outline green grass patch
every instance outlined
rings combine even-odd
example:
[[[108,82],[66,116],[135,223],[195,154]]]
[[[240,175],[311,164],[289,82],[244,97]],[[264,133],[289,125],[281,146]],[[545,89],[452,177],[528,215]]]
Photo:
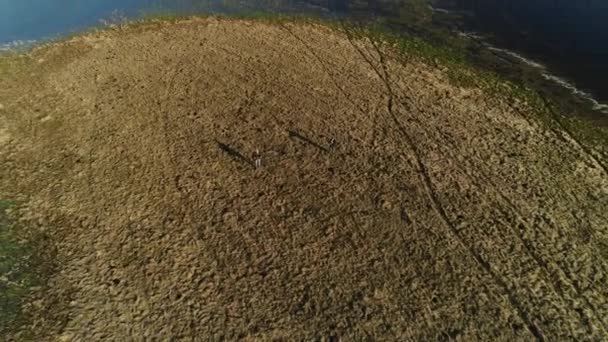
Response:
[[[571,130],[579,132],[585,136],[585,140],[589,141],[594,145],[600,145],[604,146],[608,149],[608,127],[604,124],[597,124],[592,121],[587,120],[583,120],[579,118],[573,117],[565,117],[562,122],[566,126]]]
[[[0,53],[0,79],[8,79],[13,78],[20,74],[20,72],[24,71],[30,63],[29,64],[30,59],[24,55],[12,52]]]
[[[20,326],[24,325],[27,319],[23,313],[22,308],[25,301],[32,288],[42,285],[42,278],[38,272],[39,271],[35,260],[33,246],[30,244],[19,235],[17,226],[9,219],[9,212],[13,207],[12,203],[5,201],[0,201],[0,335],[5,336],[11,332],[18,330]]]

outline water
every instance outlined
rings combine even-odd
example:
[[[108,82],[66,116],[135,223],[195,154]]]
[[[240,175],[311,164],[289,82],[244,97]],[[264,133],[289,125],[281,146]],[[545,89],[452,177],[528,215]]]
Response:
[[[554,75],[546,74],[547,78],[574,90],[574,95],[591,94],[597,100],[608,103],[608,1],[604,0],[431,0],[436,6],[464,14],[463,26],[467,29],[485,33],[495,45],[514,51],[528,59],[539,61]]]
[[[279,10],[288,13],[295,12],[299,10],[303,12],[315,12],[311,7],[300,1],[256,1],[188,0],[123,0],[119,1],[105,0],[64,0],[60,1],[52,0],[0,0],[0,49],[9,49],[41,40],[51,39],[99,25],[140,17],[145,14],[164,12],[183,14],[212,14],[221,13],[226,14],[258,10],[269,11]]]
[[[93,27],[140,17],[145,14],[164,12],[183,14],[245,14],[256,12],[315,15],[320,16],[349,15],[364,18],[384,17],[397,22],[423,21],[429,25],[435,25],[435,16],[448,16],[457,12],[458,30],[473,30],[492,37],[489,47],[496,52],[515,57],[532,66],[536,66],[545,78],[572,90],[573,95],[589,98],[596,109],[608,110],[601,102],[608,102],[608,88],[606,80],[608,76],[608,1],[602,0],[359,0],[119,0],[0,0],[0,51],[25,47],[38,41],[51,39]]]

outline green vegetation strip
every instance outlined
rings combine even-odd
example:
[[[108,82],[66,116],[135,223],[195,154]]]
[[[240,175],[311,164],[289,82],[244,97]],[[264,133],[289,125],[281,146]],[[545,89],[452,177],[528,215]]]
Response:
[[[12,206],[10,202],[4,201],[0,201],[0,336],[4,336],[10,332],[16,329],[24,323],[25,317],[22,312],[22,308],[25,299],[32,288],[41,284],[41,277],[37,274],[33,259],[33,250],[31,246],[18,236],[16,226],[8,217],[8,213]]]

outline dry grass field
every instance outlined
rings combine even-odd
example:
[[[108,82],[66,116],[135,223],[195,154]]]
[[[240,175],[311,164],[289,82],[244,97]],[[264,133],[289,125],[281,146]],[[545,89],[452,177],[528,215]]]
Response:
[[[143,24],[87,34],[36,49],[13,60],[0,79],[0,197],[20,203],[11,214],[21,228],[44,233],[56,267],[45,286],[32,293],[24,309],[30,320],[8,339],[35,335],[37,340],[84,341],[109,340],[379,340],[596,341],[608,339],[608,180],[604,158],[581,146],[574,137],[536,120],[533,109],[526,101],[491,96],[482,89],[453,85],[443,68],[400,56],[390,46],[319,25],[275,23],[207,18]],[[260,151],[261,167],[255,167],[255,150]]]

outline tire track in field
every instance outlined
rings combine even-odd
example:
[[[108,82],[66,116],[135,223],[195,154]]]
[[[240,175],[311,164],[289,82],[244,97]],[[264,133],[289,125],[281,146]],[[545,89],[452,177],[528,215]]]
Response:
[[[526,253],[542,271],[554,291],[566,302],[571,302],[565,300],[565,294],[562,287],[568,287],[576,292],[577,297],[582,299],[603,327],[604,326],[596,309],[581,292],[574,282],[569,272],[565,270],[556,263],[557,270],[563,274],[570,282],[560,279],[554,270],[550,269],[547,262],[536,252],[531,242],[515,227],[507,222],[499,220],[504,226],[508,228],[524,248]],[[499,206],[494,208],[498,210],[504,218],[512,217],[517,223],[525,229],[530,230],[529,224],[525,221],[524,216],[514,203],[500,190],[495,190],[495,194],[500,198],[497,198],[511,210],[510,214]],[[491,188],[498,189],[500,188],[495,184],[470,161],[467,159],[469,170],[477,169],[480,176],[475,176],[464,167],[459,167],[460,171],[468,178],[472,185],[479,189],[487,189],[487,186],[483,186],[477,181],[478,179],[490,185]],[[586,328],[589,333],[593,333],[593,328],[590,324],[591,318],[582,311],[577,310],[571,303],[570,308],[579,314],[581,322]],[[605,328],[601,328],[602,332],[605,333]]]
[[[602,315],[598,313],[596,307],[583,295],[581,290],[574,280],[570,272],[566,270],[557,263],[556,268],[563,274],[567,281],[559,279],[549,268],[547,262],[535,252],[531,242],[524,238],[522,234],[516,230],[513,226],[509,225],[509,227],[527,252],[527,253],[542,270],[555,292],[563,299],[565,298],[564,293],[559,284],[563,283],[567,286],[574,290],[578,298],[582,299],[600,324],[599,328],[605,334],[607,329],[605,324],[601,319]],[[529,225],[523,218],[524,216],[510,199],[504,193],[497,191],[500,198],[514,211],[516,220],[530,231]],[[591,318],[582,310],[571,305],[571,309],[575,311],[579,316],[581,322],[586,328],[589,333],[593,333],[593,328],[590,324]],[[374,41],[371,41],[374,47],[381,60],[383,59],[383,55]],[[481,177],[496,189],[499,189],[485,174]],[[379,71],[368,58],[363,56],[373,69],[377,72]],[[422,123],[416,117],[411,119],[423,127]],[[470,173],[465,171],[468,178],[473,181],[473,177]],[[383,71],[387,78],[388,74],[383,64]],[[501,210],[503,216],[508,217],[505,211]],[[550,226],[554,226],[554,222],[550,222]],[[475,187],[482,188],[478,183]],[[529,122],[527,117],[523,118]],[[403,94],[407,100],[407,95]]]
[[[539,254],[534,251],[534,245],[512,226],[503,222],[503,225],[507,226],[517,238],[527,252],[526,254],[543,270],[543,273],[557,294],[565,301],[565,296],[560,284],[562,284],[574,290],[577,298],[583,300],[599,324],[599,329],[605,334],[607,329],[605,323],[601,320],[602,315],[596,311],[597,309],[582,292],[571,273],[556,263],[555,268],[565,276],[566,280],[558,278],[555,274],[555,270],[550,270],[548,264]],[[501,189],[471,161],[467,159],[467,166],[472,170],[477,170],[481,175],[477,177],[463,167],[459,167],[462,171],[477,189],[487,189],[474,179],[479,179],[489,184],[495,189]],[[501,190],[495,190],[500,199],[511,211],[517,222],[529,231],[532,231],[528,222],[524,218],[525,216],[510,199]],[[593,328],[590,324],[591,317],[574,304],[570,304],[570,309],[575,311],[578,315],[582,324],[584,325],[589,333],[593,333]],[[412,117],[411,120],[423,128],[424,125],[416,118]],[[512,216],[505,211],[497,208],[505,218]],[[552,222],[547,223],[556,230],[561,230]],[[439,133],[441,137],[441,133],[436,129]],[[446,138],[445,141],[450,141]],[[458,160],[452,159],[457,162]]]
[[[465,158],[466,166],[459,169],[472,181],[476,178],[492,186],[502,202],[511,210],[516,221],[528,231],[533,231],[529,223],[525,218],[526,217],[512,200],[500,190],[501,187],[494,183],[489,176],[482,171],[474,161],[469,158]],[[582,298],[600,323],[601,330],[605,333],[608,328],[601,318],[604,316],[597,312],[597,308],[583,294],[574,277],[570,271],[556,263],[555,268],[564,275],[567,280],[563,280],[558,283],[564,283],[575,291],[578,298]],[[509,227],[529,252],[529,255],[535,260],[539,267],[544,268],[548,279],[554,278],[553,271],[549,269],[548,264],[539,254],[534,251],[533,244],[528,240],[524,238],[522,234],[515,229],[515,227],[509,226]],[[545,220],[547,225],[557,231],[564,231],[552,220]],[[449,139],[445,139],[445,136],[436,128],[438,135],[448,142],[454,145]],[[587,315],[579,312],[579,308],[571,307],[576,311],[584,318],[588,319]],[[483,116],[488,117],[485,113],[478,111],[473,111]],[[520,115],[526,122],[530,122],[528,118],[520,114]],[[421,122],[414,118],[413,120],[421,126],[423,126]],[[481,189],[486,188],[477,183],[476,186]],[[475,169],[479,175],[472,175]],[[503,216],[508,216],[503,209]],[[559,132],[552,131],[558,136]],[[482,162],[483,166],[488,164]],[[460,160],[452,159],[457,162]]]
[[[353,41],[349,30],[343,24],[347,37],[351,44],[376,73],[380,79],[384,82],[388,93],[387,110],[393,121],[405,140],[408,146],[413,153],[417,170],[434,210],[450,233],[455,236],[461,245],[466,248],[482,270],[486,273],[490,275],[494,282],[502,288],[510,303],[537,341],[546,341],[542,331],[531,317],[527,310],[514,293],[509,286],[497,273],[493,271],[491,265],[470,245],[463,238],[448,217],[440,201],[427,168],[423,160],[419,149],[405,128],[398,119],[394,111],[394,93],[390,81],[383,56],[374,42],[372,43],[379,54],[382,72],[379,71],[369,59]]]
[[[303,39],[298,36],[289,28],[285,25],[280,25],[305,47],[308,52],[316,59],[324,71],[328,76],[331,80],[335,87],[345,98],[349,102],[356,108],[358,109],[361,114],[366,115],[366,111],[350,97],[338,83],[335,79],[335,77],[330,73],[325,64],[317,54]]]
[[[570,303],[570,309],[576,312],[582,325],[584,325],[590,335],[594,332],[594,328],[591,324],[592,317],[590,316],[570,301],[565,301],[565,294],[562,285],[574,290],[576,294],[576,298],[582,299],[594,317],[596,322],[599,322],[599,330],[606,335],[606,324],[601,320],[602,315],[597,312],[597,308],[583,294],[570,272],[557,264],[554,265],[560,273],[566,278],[566,280],[559,278],[554,271],[549,268],[548,264],[539,254],[534,251],[534,245],[512,226],[504,222],[500,222],[509,228],[524,248],[528,256],[533,260],[542,271],[545,277],[553,289],[564,301]],[[513,212],[511,213],[519,224],[529,231],[532,230],[524,218],[525,217],[513,202],[502,192],[498,190],[496,192],[500,198]],[[460,169],[478,189],[485,189],[478,183],[474,181],[475,177],[463,168]],[[491,185],[496,189],[500,189],[497,185],[493,183],[487,175],[483,174],[479,178]],[[506,219],[511,215],[505,211],[497,208]],[[547,223],[555,229],[560,229],[552,222]],[[422,126],[422,124],[417,118],[412,118],[412,120]],[[470,163],[471,170],[476,167],[474,164]],[[524,118],[528,123],[528,118]]]

